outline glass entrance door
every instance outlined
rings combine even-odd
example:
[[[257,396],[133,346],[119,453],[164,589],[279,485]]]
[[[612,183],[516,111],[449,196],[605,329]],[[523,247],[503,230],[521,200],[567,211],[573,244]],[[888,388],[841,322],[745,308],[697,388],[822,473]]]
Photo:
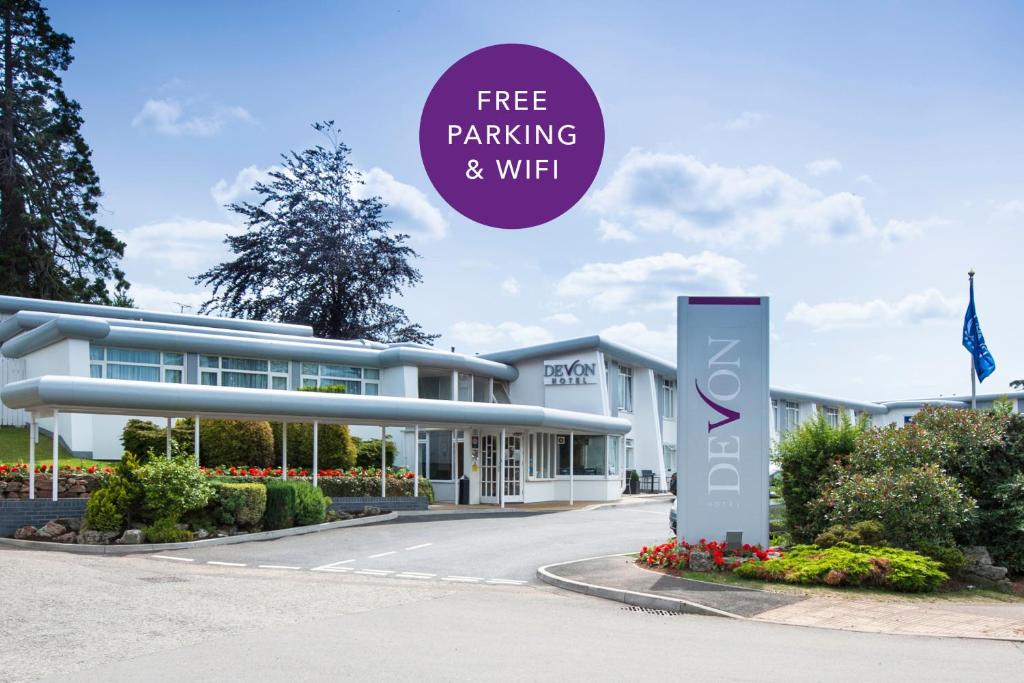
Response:
[[[505,502],[523,502],[522,479],[523,447],[523,438],[521,434],[506,436],[504,469],[503,474],[503,493]]]
[[[480,442],[481,493],[481,503],[498,503],[498,437],[492,434],[482,434]]]

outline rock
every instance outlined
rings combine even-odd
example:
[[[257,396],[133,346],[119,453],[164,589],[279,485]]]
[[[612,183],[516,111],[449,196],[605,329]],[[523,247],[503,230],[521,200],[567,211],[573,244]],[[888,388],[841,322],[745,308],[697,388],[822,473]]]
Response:
[[[22,490],[23,484],[17,481],[10,481],[6,483],[6,490],[9,492],[19,492]]]
[[[54,521],[64,526],[69,530],[77,532],[81,530],[82,520],[78,518],[59,518]]]
[[[986,547],[976,546],[963,549],[967,562],[962,578],[970,583],[979,587],[997,590],[1010,593],[1013,589],[1012,584],[1007,577],[1008,570],[1003,567],[995,566]]]
[[[186,531],[189,529],[189,525],[185,523],[179,523],[174,526],[180,531]]]
[[[54,539],[57,543],[76,543],[78,535],[75,531],[70,531]]]
[[[381,508],[375,506],[367,505],[364,506],[362,514],[366,516],[373,516],[382,514]]]
[[[46,540],[54,539],[68,532],[67,528],[55,521],[49,521],[43,528],[38,531],[38,536]]]
[[[691,551],[689,562],[689,570],[697,572],[708,572],[713,571],[715,567],[710,552],[696,551]]]
[[[202,540],[210,537],[210,532],[203,528],[198,528],[195,533],[195,538],[198,540]]]
[[[36,538],[38,531],[34,526],[29,525],[18,528],[15,532],[14,538],[20,540],[32,540]]]
[[[125,545],[132,545],[144,543],[144,536],[142,530],[132,529],[127,529],[120,538],[115,541],[116,544]]]
[[[981,546],[965,547],[963,552],[967,561],[967,566],[969,570],[972,565],[989,566],[993,564],[991,557],[986,547]]]
[[[353,514],[343,511],[338,511],[335,513],[339,521],[348,520],[354,518]]]
[[[98,545],[103,545],[108,544],[117,537],[117,533],[108,531],[85,530],[80,532],[77,541],[79,544]]]

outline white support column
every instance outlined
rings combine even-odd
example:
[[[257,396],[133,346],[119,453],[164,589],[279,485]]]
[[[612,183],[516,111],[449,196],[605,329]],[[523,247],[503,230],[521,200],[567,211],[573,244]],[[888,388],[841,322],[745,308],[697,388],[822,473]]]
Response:
[[[452,477],[455,484],[454,491],[455,489],[455,505],[458,506],[459,502],[459,494],[458,496],[459,486],[457,474],[458,469],[457,458],[457,453],[456,430],[452,428],[451,432],[450,445],[451,451]]]
[[[504,493],[505,481],[504,469],[506,452],[506,431],[503,427],[500,433],[500,440],[498,466],[498,489],[500,505],[501,509],[505,507],[505,497]]]
[[[413,473],[414,471],[414,497],[418,497],[419,463],[419,451],[418,447],[419,439],[419,429],[418,425],[415,425],[414,432],[414,446],[413,450],[414,464]]]
[[[574,505],[574,433],[570,431],[569,446],[569,456],[568,460],[569,480],[569,500],[570,506]]]
[[[52,501],[58,501],[59,469],[59,411],[55,409],[53,413],[52,448],[52,466],[51,470],[52,490]]]
[[[313,444],[312,467],[312,477],[313,485],[316,486],[318,482],[318,422],[314,420],[313,427]]]
[[[459,400],[458,397],[458,371],[454,369],[451,373],[451,390],[452,400],[455,401]]]
[[[387,470],[386,457],[386,429],[382,424],[381,429],[381,497],[386,497],[386,474]]]
[[[165,442],[166,458],[171,459],[171,438],[172,422],[172,418],[168,417],[166,420],[166,431]]]
[[[287,462],[288,434],[288,423],[284,422],[282,425],[282,479],[285,480],[287,479],[288,466]]]
[[[200,466],[200,416],[195,414],[194,419],[194,456],[197,467]]]
[[[35,457],[36,443],[38,428],[38,424],[35,418],[34,414],[30,414],[29,433],[29,499],[35,499],[35,472],[36,462]]]

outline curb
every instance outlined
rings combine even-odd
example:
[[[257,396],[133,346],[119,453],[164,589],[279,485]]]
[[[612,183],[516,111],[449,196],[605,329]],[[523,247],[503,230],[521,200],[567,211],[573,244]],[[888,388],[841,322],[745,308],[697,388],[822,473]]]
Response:
[[[682,599],[671,598],[645,593],[607,587],[560,577],[550,572],[550,568],[572,564],[588,560],[628,556],[632,553],[615,554],[585,558],[543,566],[537,569],[537,577],[544,582],[562,589],[602,598],[642,608],[746,620],[746,618],[735,614]]]
[[[194,541],[175,543],[123,545],[95,545],[59,543],[8,538],[0,538],[0,546],[25,550],[34,550],[64,552],[72,554],[121,556],[125,555],[200,548],[214,546],[273,540],[281,538],[391,521],[397,519],[398,512],[390,512],[379,516],[331,522],[315,525],[268,531]]]

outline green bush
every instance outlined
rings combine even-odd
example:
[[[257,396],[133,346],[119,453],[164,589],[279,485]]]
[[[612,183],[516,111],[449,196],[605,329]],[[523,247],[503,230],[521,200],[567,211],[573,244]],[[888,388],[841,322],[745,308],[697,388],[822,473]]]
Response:
[[[957,481],[933,464],[905,469],[885,469],[873,474],[849,473],[841,474],[835,483],[827,487],[815,505],[830,524],[851,526],[859,522],[871,520],[880,522],[890,542],[900,547],[910,548],[923,543],[938,545],[952,545],[954,531],[972,517],[974,502],[964,495]]]
[[[126,524],[125,517],[121,511],[122,505],[117,492],[107,488],[101,488],[90,495],[87,501],[83,525],[88,529],[100,531],[113,531],[118,532],[125,528]]]
[[[318,469],[333,469],[346,470],[352,467],[356,460],[356,447],[346,425],[330,424],[318,424]],[[313,425],[306,423],[289,423],[288,428],[288,469],[312,469],[312,443]],[[273,424],[272,429],[274,448],[274,464],[280,466],[282,461],[282,424]]]
[[[810,541],[826,527],[824,520],[815,516],[809,505],[818,498],[827,482],[834,466],[844,462],[854,450],[859,436],[863,430],[862,425],[851,423],[845,416],[839,427],[831,427],[822,414],[816,419],[805,423],[784,435],[777,447],[776,460],[783,472],[782,489],[790,535],[798,542]]]
[[[320,477],[318,483],[324,494],[333,497],[372,497],[381,495],[380,477],[378,472],[377,476],[370,475],[363,477]],[[386,483],[386,496],[413,496],[414,482],[412,478],[387,478]],[[419,495],[425,497],[431,502],[433,501],[433,492],[430,480],[421,478],[419,485]]]
[[[278,529],[322,523],[326,516],[327,503],[323,494],[309,482],[300,480],[273,480],[266,483],[267,502],[263,525],[265,529]]]
[[[200,420],[200,464],[206,467],[254,466],[259,467],[271,466],[274,462],[274,438],[270,423],[263,421],[220,420],[204,420]],[[194,428],[192,418],[179,421],[191,432]]]
[[[814,545],[797,545],[780,558],[761,562],[750,562],[740,565],[734,570],[737,575],[747,578],[810,585],[879,587],[904,592],[931,592],[949,578],[940,568],[939,562],[915,552],[895,548],[854,545],[842,543],[826,549]]]
[[[142,465],[149,460],[151,454],[161,457],[166,456],[166,427],[154,423],[148,420],[132,419],[127,422],[123,430],[121,440],[125,452],[132,453]],[[172,428],[172,454],[192,452],[194,440],[191,420],[178,420]]]
[[[267,504],[267,490],[265,485],[257,483],[237,483],[213,482],[214,494],[209,501],[208,508],[216,525],[233,526],[248,528],[254,527],[260,523],[265,513]]]
[[[848,543],[854,545],[885,546],[890,544],[885,540],[885,530],[881,523],[874,520],[867,520],[855,523],[851,526],[834,525],[830,527],[815,538],[814,544],[823,547],[831,547],[841,543]]]
[[[367,467],[379,468],[381,461],[381,443],[380,439],[358,439],[354,438],[356,445],[356,454],[355,465],[358,467],[369,468]],[[388,467],[393,466],[397,453],[397,446],[389,435],[386,439],[385,452],[386,463]]]
[[[1007,567],[1016,574],[1024,574],[1024,471],[1011,477],[997,487],[987,509],[981,511],[980,515],[984,520],[986,525],[984,529],[978,529],[973,538],[984,542],[996,564]]]
[[[172,543],[189,541],[193,540],[193,534],[191,531],[178,529],[176,519],[168,517],[164,517],[157,520],[150,525],[144,528],[143,533],[148,543]]]
[[[956,577],[961,575],[965,569],[967,564],[967,560],[963,552],[958,548],[954,546],[944,546],[929,544],[920,544],[913,549],[920,554],[924,555],[938,562],[941,570],[951,577]]]
[[[143,499],[143,489],[138,477],[139,461],[133,454],[126,452],[111,475],[107,477],[102,487],[91,494],[86,504],[84,522],[85,528],[102,531],[121,531],[140,515]]]
[[[186,512],[203,508],[208,502],[214,491],[213,486],[187,455],[171,459],[156,458],[137,470],[138,478],[142,486],[144,508],[153,520],[166,518],[177,521]]]

